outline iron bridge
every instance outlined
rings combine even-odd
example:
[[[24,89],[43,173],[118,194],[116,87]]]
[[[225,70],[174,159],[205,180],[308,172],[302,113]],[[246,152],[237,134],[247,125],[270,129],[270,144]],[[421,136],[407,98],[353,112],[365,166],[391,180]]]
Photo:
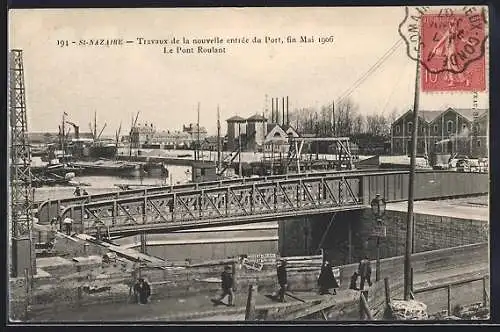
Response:
[[[234,224],[259,222],[299,216],[365,208],[377,193],[382,194],[388,202],[407,200],[408,171],[388,172],[371,172],[353,172],[341,174],[325,174],[317,176],[313,173],[301,178],[272,180],[180,191],[135,196],[91,202],[82,202],[63,208],[60,218],[71,217],[80,231],[93,235],[126,236],[141,233],[166,232],[175,230]],[[433,171],[416,172],[415,199],[431,199],[488,193],[488,174]]]

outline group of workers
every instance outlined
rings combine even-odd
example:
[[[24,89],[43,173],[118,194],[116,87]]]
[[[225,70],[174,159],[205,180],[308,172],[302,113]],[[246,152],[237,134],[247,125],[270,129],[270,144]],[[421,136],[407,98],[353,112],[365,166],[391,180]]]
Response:
[[[339,286],[332,269],[330,262],[326,261],[322,265],[320,274],[317,282],[319,290],[319,294],[324,295],[337,295],[336,290]],[[364,290],[365,282],[371,287],[371,263],[366,255],[360,262],[358,266],[358,270],[353,273],[350,280],[349,289],[358,290]],[[218,304],[222,302],[227,295],[228,298],[228,306],[234,306],[234,293],[235,285],[233,273],[231,266],[225,266],[221,276],[221,285],[222,291],[221,296],[212,301]],[[287,261],[283,259],[277,264],[277,278],[279,289],[274,298],[280,302],[285,302],[285,296],[288,288]],[[143,278],[138,278],[133,287],[134,298],[136,303],[141,304],[147,304],[151,295],[151,288],[147,281]],[[360,284],[358,289],[357,285],[357,279],[360,278]],[[329,291],[333,289],[333,293]]]
[[[336,295],[336,289],[340,287],[334,275],[330,262],[326,261],[322,265],[320,274],[317,282],[319,290],[319,294],[324,295]],[[360,261],[357,272],[356,270],[351,277],[349,288],[355,290],[364,290],[365,282],[370,286],[372,285],[371,278],[371,264],[367,256],[366,256]],[[221,275],[221,283],[222,293],[220,297],[213,301],[216,303],[221,303],[227,295],[228,297],[228,306],[234,306],[234,278],[231,266],[225,266],[224,270]],[[280,302],[285,302],[285,296],[288,288],[287,267],[287,261],[283,259],[279,261],[277,268],[277,278],[279,289],[275,297],[274,298]],[[360,278],[360,285],[358,289],[357,285],[357,279]]]
[[[78,185],[75,189],[74,193],[72,194],[76,197],[84,196],[88,196],[89,195],[87,191],[85,189],[81,189]]]

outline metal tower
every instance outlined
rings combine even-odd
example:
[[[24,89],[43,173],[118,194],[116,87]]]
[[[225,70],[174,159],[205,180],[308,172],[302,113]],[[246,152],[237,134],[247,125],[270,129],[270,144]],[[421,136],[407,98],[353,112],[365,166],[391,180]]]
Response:
[[[12,244],[12,248],[11,252],[12,256],[12,273],[13,277],[22,276],[26,268],[31,276],[36,272],[35,258],[34,249],[32,243],[32,231],[33,219],[32,212],[33,202],[32,179],[30,166],[31,160],[31,156],[27,133],[27,121],[22,50],[11,50],[10,59],[10,103],[9,107],[10,111],[10,129],[11,133],[10,152],[11,159],[10,162],[10,194],[11,220],[10,224]]]

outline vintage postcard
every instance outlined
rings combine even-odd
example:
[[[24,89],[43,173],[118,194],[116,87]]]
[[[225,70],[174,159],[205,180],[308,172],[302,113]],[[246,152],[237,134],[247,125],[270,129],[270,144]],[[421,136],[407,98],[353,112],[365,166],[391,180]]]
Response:
[[[384,7],[71,9],[19,9],[9,11],[8,59],[9,89],[9,316],[12,323],[236,321],[316,321],[488,320],[490,313],[489,222],[489,7],[473,6]]]

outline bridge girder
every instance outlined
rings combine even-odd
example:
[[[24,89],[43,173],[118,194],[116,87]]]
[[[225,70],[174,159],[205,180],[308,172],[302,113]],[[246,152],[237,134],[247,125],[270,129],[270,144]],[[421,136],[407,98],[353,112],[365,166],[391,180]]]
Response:
[[[136,233],[146,229],[159,228],[164,230],[188,227],[187,224],[192,225],[229,223],[236,219],[249,221],[273,218],[277,219],[287,216],[326,212],[342,208],[346,209],[358,207],[362,204],[359,188],[360,178],[348,178],[333,176],[276,181],[269,183],[255,183],[233,186],[150,195],[139,197],[129,197],[112,200],[87,203],[66,207],[61,214],[62,218],[71,217],[77,224],[81,223],[84,233],[95,234],[101,231],[110,234],[118,234],[124,231],[130,232],[136,229]]]

